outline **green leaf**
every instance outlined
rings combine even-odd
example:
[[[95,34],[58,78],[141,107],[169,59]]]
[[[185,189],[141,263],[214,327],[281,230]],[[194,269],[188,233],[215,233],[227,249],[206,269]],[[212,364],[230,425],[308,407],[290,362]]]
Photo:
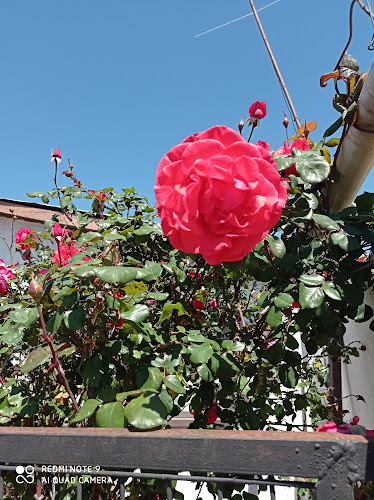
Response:
[[[23,336],[24,329],[19,327],[9,327],[0,337],[0,341],[5,343],[8,345],[15,345],[20,342]]]
[[[119,392],[116,396],[116,400],[120,402],[126,401],[125,400],[129,397],[137,397],[145,392],[146,391],[142,390],[138,389],[138,390],[127,391],[120,393]]]
[[[125,410],[120,402],[112,402],[102,405],[96,413],[96,423],[98,427],[105,428],[122,428],[127,427],[127,422],[125,416]]]
[[[142,279],[147,282],[154,281],[159,277],[162,271],[162,267],[160,264],[147,261],[144,268],[143,269],[139,268],[137,270],[137,279]]]
[[[275,299],[274,302],[275,306],[281,309],[287,308],[293,305],[294,300],[292,296],[288,294],[284,293],[280,293]]]
[[[60,205],[62,209],[66,208],[71,202],[71,197],[69,196],[63,196],[60,201]]]
[[[137,324],[138,324],[144,321],[149,315],[149,309],[146,305],[142,304],[136,304],[128,311],[121,313],[121,318],[126,321],[131,321]]]
[[[98,278],[104,283],[109,283],[118,285],[122,286],[134,280],[137,276],[137,269],[128,267],[116,266],[104,266],[100,267],[88,266],[80,266],[75,271],[77,276],[82,278],[93,279]]]
[[[211,357],[213,353],[213,350],[210,344],[206,343],[202,343],[204,344],[195,344],[191,346],[188,347],[188,350],[190,357],[191,362],[197,364],[207,363],[208,361]]]
[[[159,395],[159,397],[161,401],[164,405],[168,414],[169,414],[172,412],[174,404],[174,402],[173,398],[166,389],[162,389]]]
[[[93,232],[89,231],[89,232],[84,233],[79,237],[77,242],[76,245],[77,248],[81,248],[84,245],[89,242],[94,242],[99,240],[103,240],[103,235],[97,232]]]
[[[140,390],[145,391],[157,391],[160,387],[162,383],[163,379],[163,375],[162,371],[158,368],[154,367],[144,367],[145,376],[147,377],[144,382],[143,376],[137,378],[143,379],[139,385]],[[137,375],[141,375],[141,372],[138,372]]]
[[[63,298],[63,305],[68,309],[72,308],[74,305],[78,303],[80,299],[80,295],[78,291],[74,290],[71,290],[73,291],[69,294],[66,294]]]
[[[208,382],[212,382],[214,381],[214,377],[208,367],[204,362],[203,364],[198,366],[197,369],[197,371],[203,381]]]
[[[48,346],[44,347],[39,347],[28,354],[25,360],[21,366],[21,373],[29,373],[37,367],[44,363],[51,357],[51,353],[49,347]]]
[[[56,312],[49,319],[47,323],[47,329],[50,334],[57,332],[61,325],[63,319],[63,315],[61,310],[59,309],[63,309],[62,307],[58,308]]]
[[[269,235],[264,239],[266,239],[269,245],[271,251],[274,256],[278,258],[282,258],[286,253],[286,248],[284,242],[279,238],[275,238]]]
[[[301,282],[299,292],[299,302],[302,309],[312,309],[316,308],[321,305],[324,299],[324,294],[322,288],[318,287],[307,287]]]
[[[11,320],[18,323],[23,323],[27,321],[28,317],[29,314],[28,309],[19,309],[11,311],[9,315]]]
[[[277,170],[279,171],[283,171],[288,169],[289,168],[295,163],[295,159],[291,157],[284,155],[286,156],[282,156],[276,157]]]
[[[338,231],[340,232],[335,232],[330,235],[330,240],[333,245],[337,245],[343,250],[347,252],[349,243],[348,237],[344,231]]]
[[[306,182],[312,184],[316,184],[322,182],[328,178],[330,172],[330,168],[329,164],[325,158],[319,154],[313,153],[302,155],[297,159],[296,165],[296,169],[302,179]]]
[[[299,276],[300,282],[304,283],[306,285],[312,286],[316,286],[320,284],[324,283],[325,280],[323,276],[319,275],[305,275],[307,274]]]
[[[180,381],[176,375],[168,375],[165,380],[165,386],[173,391],[178,394],[185,394],[186,390],[182,385]]]
[[[276,310],[275,306],[271,306],[269,311],[266,317],[266,321],[270,327],[275,328],[281,324],[283,316],[281,311],[277,310]]]
[[[42,192],[27,192],[26,195],[31,198],[37,198],[35,197],[41,198],[46,194]]]
[[[344,121],[342,117],[340,117],[324,132],[323,137],[328,137],[338,130],[343,123],[343,121]]]
[[[177,311],[179,316],[187,314],[184,310],[182,304],[178,302],[178,303],[174,304],[168,303],[164,305],[162,313],[159,322],[159,324],[161,324],[172,315],[173,311]]]
[[[340,226],[333,220],[329,217],[324,215],[318,214],[314,214],[313,217],[314,221],[323,229],[330,231],[338,231],[340,230]]]
[[[369,306],[366,304],[362,303],[362,304],[358,306],[356,318],[355,316],[354,320],[359,323],[368,321],[373,315],[373,309]]]
[[[81,422],[83,420],[90,417],[95,411],[96,409],[101,403],[95,399],[89,399],[85,401],[83,405],[80,409],[78,413],[74,418],[70,420],[69,424]]]
[[[333,299],[338,301],[342,300],[343,296],[343,294],[341,288],[337,286],[332,283],[323,283],[322,287],[326,294],[328,296]]]
[[[82,306],[78,306],[71,311],[67,311],[64,317],[64,321],[67,328],[71,330],[78,330],[82,329],[85,324],[86,320],[86,314],[84,309]]]
[[[161,426],[166,423],[166,409],[160,398],[156,393],[147,391],[131,401],[130,403],[126,405],[125,414],[129,424],[138,429],[143,430],[150,430]]]
[[[288,365],[282,364],[279,369],[279,377],[281,382],[285,387],[290,388],[295,388],[297,384],[298,378],[297,372],[296,372],[294,367],[290,365]]]
[[[169,293],[158,293],[150,292],[152,293],[148,293],[147,296],[148,297],[151,299],[159,301],[163,301],[167,299],[169,295]]]
[[[373,210],[374,206],[374,193],[365,192],[359,196],[355,199],[355,203],[357,208],[360,212],[369,212]]]

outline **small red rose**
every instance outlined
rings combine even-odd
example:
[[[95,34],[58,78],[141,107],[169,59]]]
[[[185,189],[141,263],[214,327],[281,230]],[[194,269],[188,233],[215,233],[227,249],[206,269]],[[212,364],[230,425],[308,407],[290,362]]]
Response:
[[[261,120],[262,119],[266,116],[266,111],[267,111],[265,102],[256,101],[250,106],[249,111],[250,117],[253,118]]]

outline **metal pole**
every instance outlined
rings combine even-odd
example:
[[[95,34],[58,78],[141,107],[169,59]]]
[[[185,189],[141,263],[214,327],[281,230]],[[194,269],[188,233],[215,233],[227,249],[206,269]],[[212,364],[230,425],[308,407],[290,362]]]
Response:
[[[267,39],[263,28],[260,21],[256,8],[255,8],[253,0],[249,0],[250,5],[257,23],[259,29],[270,57],[271,61],[277,76],[291,110],[293,117],[298,129],[299,129],[301,125],[295,109],[289,94],[274,56],[269,43]]]

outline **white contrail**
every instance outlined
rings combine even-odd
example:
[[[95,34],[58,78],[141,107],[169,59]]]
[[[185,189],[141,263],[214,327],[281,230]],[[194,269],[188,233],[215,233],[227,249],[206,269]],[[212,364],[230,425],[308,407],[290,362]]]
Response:
[[[216,27],[206,31],[197,35],[195,35],[195,38],[206,34],[213,31],[230,24],[249,16],[252,16],[253,14],[254,13],[250,13],[246,15],[245,15],[233,20]],[[258,12],[267,8],[279,2],[281,0],[276,0],[271,3],[259,9],[258,8]]]

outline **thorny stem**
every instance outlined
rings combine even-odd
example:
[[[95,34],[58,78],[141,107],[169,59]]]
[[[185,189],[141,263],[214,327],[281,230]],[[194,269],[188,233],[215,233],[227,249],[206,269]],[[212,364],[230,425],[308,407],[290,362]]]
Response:
[[[56,370],[61,379],[64,386],[69,395],[70,398],[76,411],[79,412],[79,407],[75,398],[72,392],[68,381],[66,378],[65,373],[55,350],[52,343],[50,336],[48,335],[42,311],[41,305],[37,303],[37,308],[38,312],[43,333],[43,338],[47,343],[50,349],[52,357],[52,361],[51,366],[53,366]]]

